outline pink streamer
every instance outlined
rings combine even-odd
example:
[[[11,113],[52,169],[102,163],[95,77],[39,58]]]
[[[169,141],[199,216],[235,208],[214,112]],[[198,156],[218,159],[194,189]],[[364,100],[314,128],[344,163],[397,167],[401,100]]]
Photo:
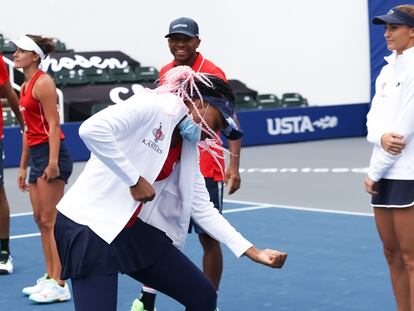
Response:
[[[207,74],[193,71],[191,67],[187,66],[178,66],[169,70],[162,78],[162,84],[154,90],[158,93],[172,93],[178,96],[183,102],[188,101],[192,104],[194,110],[200,118],[201,122],[198,126],[211,137],[204,140],[198,143],[198,146],[210,154],[218,165],[224,178],[224,170],[219,160],[225,158],[217,152],[219,151],[231,153],[221,145],[222,141],[219,135],[209,127],[196,105],[192,99],[195,93],[203,102],[203,98],[196,84],[196,81],[200,81],[209,87],[213,87],[212,83],[209,79]]]

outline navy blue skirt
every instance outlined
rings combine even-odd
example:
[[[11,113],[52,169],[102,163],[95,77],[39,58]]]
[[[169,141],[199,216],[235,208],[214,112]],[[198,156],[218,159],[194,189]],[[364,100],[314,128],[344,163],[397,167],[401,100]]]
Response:
[[[371,205],[374,207],[397,208],[402,208],[409,207],[414,205],[414,180],[400,180],[386,179],[382,179],[377,182],[377,189],[378,195],[372,196]]]
[[[119,273],[132,273],[146,268],[158,260],[158,258],[162,258],[169,247],[174,247],[171,241],[164,232],[144,222],[138,218],[134,225],[126,229],[123,229],[111,244],[107,243],[102,239],[87,226],[78,224],[59,212],[58,211],[55,227],[55,237],[58,251],[62,266],[61,279],[76,278],[80,278],[90,276],[109,275]]]
[[[30,164],[29,183],[36,183],[38,178],[42,176],[49,162],[49,143],[47,142],[41,144],[30,147]],[[59,151],[58,165],[60,173],[57,179],[62,179],[67,183],[69,178],[72,173],[73,167],[73,161],[63,141],[61,141]]]

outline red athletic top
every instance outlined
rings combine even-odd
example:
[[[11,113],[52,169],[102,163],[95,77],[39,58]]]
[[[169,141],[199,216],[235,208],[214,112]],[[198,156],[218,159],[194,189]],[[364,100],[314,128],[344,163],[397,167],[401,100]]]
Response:
[[[3,59],[3,57],[1,53],[0,54],[0,87],[4,85],[6,81],[10,80],[9,79],[9,75],[6,64],[5,63]]]
[[[202,53],[197,53],[197,57],[194,63],[191,67],[196,72],[200,72],[210,74],[216,76],[221,79],[227,82],[227,79],[225,73],[217,66],[210,61],[204,58],[201,54]],[[177,65],[175,60],[172,61],[172,62],[168,64],[161,68],[160,75],[161,79],[165,74],[166,72]]]
[[[7,67],[4,61],[1,52],[0,54],[0,88],[9,80],[9,74],[7,68]],[[3,135],[3,119],[1,116],[0,121],[0,140],[2,139]],[[0,89],[0,97],[4,96],[3,95]],[[1,100],[0,103],[0,111],[2,107],[1,106]]]
[[[171,148],[170,149],[168,155],[164,164],[157,178],[156,177],[156,181],[159,181],[164,179],[168,177],[172,172],[175,164],[179,159],[181,154],[182,146],[182,140],[180,140],[180,141],[175,147]],[[132,226],[135,222],[138,215],[142,208],[143,204],[141,203],[140,203],[136,210],[124,228],[128,228]]]
[[[170,149],[168,155],[164,164],[157,178],[156,177],[156,181],[159,181],[164,179],[168,177],[172,172],[174,168],[175,163],[179,160],[181,154],[182,144],[182,140],[180,140],[180,141],[175,147],[171,148]]]
[[[219,166],[212,156],[207,152],[201,149],[200,150],[200,170],[204,177],[208,178],[212,178],[216,181],[220,181],[224,180],[224,176],[223,176]],[[213,75],[227,82],[225,74],[222,70],[210,61],[204,58],[201,53],[197,53],[197,57],[193,65],[191,66],[194,71]],[[161,83],[163,82],[162,78],[168,70],[176,66],[176,62],[174,59],[172,62],[164,66],[160,71]],[[224,159],[218,158],[222,168],[224,169]],[[217,154],[223,156],[223,151],[216,150]],[[220,135],[219,131],[217,134]]]
[[[49,126],[44,116],[43,110],[40,102],[34,98],[32,93],[34,84],[37,80],[44,72],[39,69],[34,75],[28,85],[26,83],[20,94],[20,102],[19,109],[23,116],[25,124],[26,130],[26,139],[29,146],[34,146],[48,141]],[[60,139],[63,140],[64,138],[64,134],[60,128]]]

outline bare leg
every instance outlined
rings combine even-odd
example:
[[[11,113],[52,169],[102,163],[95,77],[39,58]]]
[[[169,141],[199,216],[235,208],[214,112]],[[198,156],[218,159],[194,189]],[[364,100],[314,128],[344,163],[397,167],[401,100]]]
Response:
[[[10,210],[5,191],[4,186],[0,186],[0,239],[7,239],[9,238],[10,226]]]
[[[65,184],[63,180],[58,179],[50,183],[41,178],[37,178],[37,183],[30,184],[30,196],[33,208],[35,220],[41,233],[41,237],[47,272],[50,277],[56,280],[61,284],[65,283],[60,279],[61,265],[56,246],[54,235],[54,227],[57,211],[56,206],[60,199],[63,197]]]
[[[220,243],[208,235],[206,234],[199,234],[199,239],[204,251],[203,258],[203,272],[207,277],[213,284],[218,291],[223,269],[223,258]]]
[[[398,311],[411,311],[410,304],[410,289],[408,272],[405,265],[396,230],[397,227],[394,221],[394,215],[395,209],[378,208],[374,208],[375,218],[378,232],[383,244],[384,255],[385,255],[391,275],[391,280]]]
[[[408,288],[410,297],[410,303],[411,309],[409,308],[406,310],[414,310],[414,225],[414,206],[402,209],[394,209],[394,221],[398,239],[406,269],[408,272],[409,280],[409,284]]]

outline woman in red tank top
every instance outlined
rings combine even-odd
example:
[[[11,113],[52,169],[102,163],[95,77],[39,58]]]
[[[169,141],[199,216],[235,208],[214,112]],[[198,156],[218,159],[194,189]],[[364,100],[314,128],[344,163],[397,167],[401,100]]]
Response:
[[[39,69],[40,62],[54,47],[51,39],[31,35],[27,35],[10,43],[16,50],[13,55],[16,68],[22,68],[25,76],[25,81],[21,87],[19,107],[24,119],[25,127],[22,138],[23,142],[22,153],[18,177],[18,186],[21,191],[29,191],[35,221],[39,227],[46,266],[46,274],[40,278],[35,286],[23,288],[23,293],[29,296],[30,300],[46,303],[70,299],[70,293],[67,284],[60,279],[61,266],[57,251],[53,232],[57,210],[56,205],[64,193],[64,186],[72,171],[72,161],[63,143],[64,136],[60,128],[59,115],[57,108],[57,98],[56,87],[52,78]],[[30,175],[26,184],[27,170],[30,159]]]

